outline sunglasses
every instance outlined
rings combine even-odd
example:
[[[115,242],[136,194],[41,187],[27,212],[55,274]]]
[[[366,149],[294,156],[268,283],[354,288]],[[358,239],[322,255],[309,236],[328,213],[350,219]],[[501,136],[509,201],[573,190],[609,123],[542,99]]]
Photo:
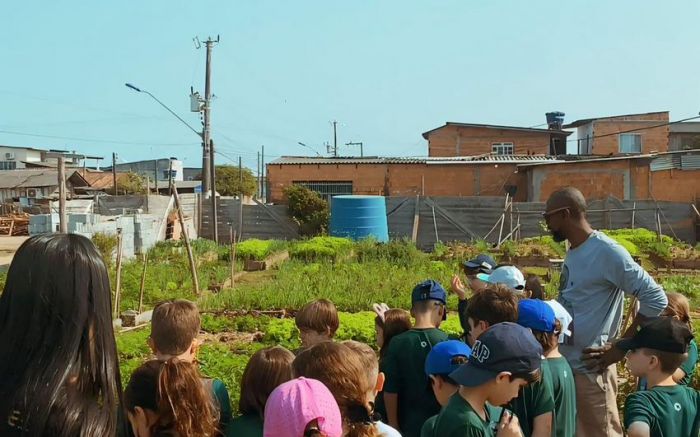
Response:
[[[562,208],[557,208],[553,210],[549,211],[542,212],[542,217],[544,217],[546,219],[557,213],[567,210],[570,210],[570,207],[560,207]]]

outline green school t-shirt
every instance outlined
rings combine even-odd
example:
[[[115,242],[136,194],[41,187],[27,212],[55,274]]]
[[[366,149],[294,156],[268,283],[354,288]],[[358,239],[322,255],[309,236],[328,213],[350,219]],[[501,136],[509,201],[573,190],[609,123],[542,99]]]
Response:
[[[521,426],[524,437],[531,437],[534,418],[543,414],[554,411],[554,397],[552,387],[552,376],[546,359],[543,359],[541,366],[541,377],[539,381],[530,384],[521,389],[518,397],[511,402],[513,413],[517,416]]]
[[[421,428],[426,420],[440,411],[440,406],[436,399],[424,370],[425,360],[432,347],[448,338],[444,332],[435,328],[428,329],[411,329],[392,338],[385,357],[382,361],[382,367],[386,377],[384,388],[384,393],[393,393],[398,395],[398,417],[400,431],[404,437],[419,437]]]
[[[698,436],[700,432],[700,415],[698,415],[698,404],[700,397],[697,391],[689,387],[680,385],[672,386],[658,386],[648,390],[635,392],[629,395],[625,403],[624,414],[625,429],[635,422],[642,422],[648,424],[650,428],[650,437]]]
[[[574,377],[570,366],[564,357],[546,359],[551,379],[554,402],[554,410],[553,431],[552,435],[555,437],[574,437],[576,430],[576,397]]]
[[[232,418],[232,412],[230,400],[228,392],[223,382],[218,379],[203,379],[202,381],[205,387],[211,394],[216,403],[216,405],[219,411],[219,429],[225,430]]]
[[[258,415],[243,415],[233,419],[226,429],[225,436],[228,437],[263,437],[263,419]]]
[[[431,434],[426,434],[427,437],[493,437],[494,434],[490,426],[490,408],[485,408],[486,414],[486,420],[482,420],[478,414],[466,400],[458,393],[451,397],[448,403],[434,420]]]
[[[698,362],[698,346],[694,339],[690,341],[688,349],[688,357],[680,367],[680,369],[684,371],[685,375],[677,384],[684,385],[690,385],[692,381],[695,372],[695,368]],[[640,378],[637,389],[640,390],[647,390],[647,382],[645,378]]]

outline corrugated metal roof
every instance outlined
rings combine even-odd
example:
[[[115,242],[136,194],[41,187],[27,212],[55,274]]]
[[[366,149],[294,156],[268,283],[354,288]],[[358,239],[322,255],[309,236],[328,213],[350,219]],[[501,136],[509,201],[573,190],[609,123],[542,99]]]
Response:
[[[33,188],[58,186],[57,176],[57,170],[48,170],[39,169],[35,170],[12,170],[0,171],[0,189],[23,188]]]
[[[309,165],[332,164],[348,164],[352,165],[359,164],[426,164],[430,165],[441,164],[473,164],[496,163],[525,163],[558,162],[557,158],[543,155],[490,155],[452,157],[339,157],[330,158],[322,157],[281,157],[269,163],[268,165]]]
[[[591,156],[581,159],[576,155],[570,155],[554,161],[549,161],[534,163],[528,163],[517,165],[520,167],[524,167],[544,165],[555,164],[570,164],[590,162],[598,162],[622,160],[645,159],[656,158],[666,156],[673,156],[683,154],[698,154],[700,149],[674,151],[646,154],[635,154],[615,156]]]
[[[681,155],[680,158],[681,158],[680,167],[683,170],[700,170],[700,155],[688,154],[690,155]]]
[[[700,122],[684,122],[680,123],[677,123],[669,125],[669,129],[671,134],[689,133],[700,133]]]

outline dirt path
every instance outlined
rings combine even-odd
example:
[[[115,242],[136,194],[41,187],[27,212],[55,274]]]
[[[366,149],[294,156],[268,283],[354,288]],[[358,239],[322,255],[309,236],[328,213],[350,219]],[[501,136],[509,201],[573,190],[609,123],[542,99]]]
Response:
[[[2,236],[0,239],[0,270],[6,270],[11,262],[17,249],[18,249],[21,244],[29,238],[28,236]]]

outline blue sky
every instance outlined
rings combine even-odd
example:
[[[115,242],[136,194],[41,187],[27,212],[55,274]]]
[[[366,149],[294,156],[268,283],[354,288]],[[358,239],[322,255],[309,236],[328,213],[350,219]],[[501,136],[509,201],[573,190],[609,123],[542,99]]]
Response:
[[[198,138],[147,96],[126,89],[123,83],[131,82],[152,92],[197,128],[199,115],[189,112],[189,86],[203,92],[205,52],[194,48],[192,37],[222,36],[213,56],[213,138],[223,154],[217,162],[236,161],[240,154],[245,165],[256,168],[256,153],[264,143],[268,160],[281,155],[304,155],[312,152],[297,145],[298,140],[325,152],[323,144],[332,140],[331,120],[338,120],[338,142],[364,141],[365,154],[391,156],[428,154],[421,133],[450,121],[529,126],[543,124],[545,111],[565,111],[567,121],[593,116],[664,110],[671,110],[671,120],[697,115],[700,110],[700,57],[698,53],[700,3],[696,0],[537,1],[511,0],[361,0],[137,1],[107,2],[41,1],[5,4],[0,21],[0,144],[65,149],[108,157],[117,151],[120,161],[176,156],[192,167],[202,163]],[[342,146],[339,154],[360,153],[357,149]]]

